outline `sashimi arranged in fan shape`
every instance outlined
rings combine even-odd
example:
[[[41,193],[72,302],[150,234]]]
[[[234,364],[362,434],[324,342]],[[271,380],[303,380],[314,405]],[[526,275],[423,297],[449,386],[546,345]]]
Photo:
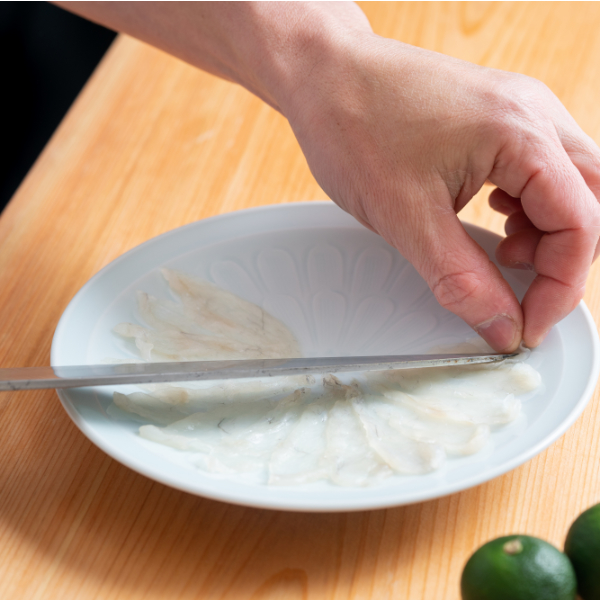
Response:
[[[140,291],[137,295],[139,315],[150,328],[130,323],[122,323],[116,326],[114,331],[124,337],[133,339],[144,360],[171,361],[299,357],[300,351],[296,339],[286,326],[261,308],[207,282],[164,268],[162,272],[171,290],[179,297],[180,302],[160,300]]]
[[[514,421],[521,413],[521,398],[541,385],[539,373],[520,358],[498,364],[369,373],[345,383],[332,375],[321,377],[284,377],[189,384],[153,384],[131,394],[114,393],[114,405],[149,422],[139,428],[141,438],[181,451],[188,462],[201,470],[272,485],[300,485],[318,481],[352,487],[371,486],[393,475],[420,475],[442,468],[448,456],[460,457],[477,453],[488,444],[492,430]],[[167,269],[162,272],[180,302],[154,298],[142,292],[138,293],[138,312],[146,326],[128,323],[117,325],[115,332],[134,341],[144,360],[183,360],[292,357],[301,355],[296,340],[285,325],[257,306],[202,280]]]

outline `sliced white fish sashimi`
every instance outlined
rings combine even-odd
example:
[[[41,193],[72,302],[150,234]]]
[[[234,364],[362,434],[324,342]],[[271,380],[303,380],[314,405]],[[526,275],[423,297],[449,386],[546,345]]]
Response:
[[[244,379],[220,381],[216,383],[198,383],[193,387],[194,383],[177,385],[167,384],[152,384],[140,386],[145,392],[136,392],[126,395],[118,392],[114,393],[114,403],[122,410],[137,415],[161,425],[166,425],[197,412],[204,412],[227,405],[236,404],[236,410],[240,410],[242,405],[255,403],[259,399],[266,400],[292,392],[303,387],[315,385],[314,376],[275,377],[264,379]]]
[[[491,425],[511,423],[521,411],[521,402],[517,395],[521,395],[536,389],[541,383],[540,374],[524,362],[508,362],[497,365],[468,365],[460,367],[446,367],[431,369],[412,369],[372,373],[367,376],[371,385],[388,399],[397,399],[420,413],[441,419]]]
[[[327,470],[331,482],[340,486],[353,487],[360,487],[375,483],[393,474],[393,470],[375,451],[370,445],[367,439],[366,432],[361,422],[358,418],[349,400],[340,400],[335,403],[329,412],[326,430],[326,447],[321,459],[321,468]]]
[[[247,410],[240,410],[232,405],[208,412],[196,413],[163,428],[150,425],[140,427],[140,434],[143,438],[161,443],[179,450],[205,453],[207,461],[201,461],[208,470],[220,472],[266,472],[268,461],[276,446],[285,440],[303,412],[303,396],[308,392],[304,389],[299,389],[277,403],[274,408],[261,401],[251,406],[246,405]]]
[[[416,441],[436,443],[449,455],[467,455],[476,453],[485,445],[489,438],[490,430],[489,424],[475,423],[459,419],[459,415],[455,415],[451,418],[433,411],[423,410],[423,406],[415,399],[398,391],[389,391],[382,395],[366,394],[365,400],[369,407],[373,411],[393,429],[405,436]]]
[[[284,485],[307,483],[328,477],[327,469],[321,460],[326,447],[326,438],[325,434],[329,411],[317,402],[307,407],[303,412],[298,421],[285,438],[272,452],[268,465],[269,475],[268,483]]]
[[[513,422],[521,412],[521,397],[540,387],[540,374],[520,359],[499,364],[392,371],[365,374],[348,386],[332,375],[317,379],[308,376],[188,383],[146,385],[132,394],[114,393],[115,406],[150,423],[139,428],[141,438],[178,450],[198,469],[230,476],[251,475],[255,481],[271,485],[300,485],[323,480],[346,488],[373,485],[394,474],[419,475],[440,469],[447,457],[476,454],[489,442],[491,429]],[[280,322],[261,308],[207,282],[165,268],[162,273],[179,302],[155,298],[143,292],[138,293],[138,313],[143,324],[123,323],[114,328],[116,333],[133,341],[144,361],[171,361],[292,357],[301,355],[295,336]]]
[[[133,340],[145,360],[205,360],[298,357],[300,353],[296,339],[285,325],[258,306],[244,300],[209,283],[171,270],[163,269],[163,273],[172,291],[180,297],[181,303],[158,299],[138,291],[138,310],[140,317],[153,329],[130,323],[121,323],[114,328],[115,333]]]
[[[435,440],[417,440],[406,435],[398,429],[391,426],[389,422],[377,411],[375,404],[365,397],[353,399],[352,405],[360,420],[365,430],[368,442],[373,449],[394,471],[404,474],[422,474],[438,469],[443,463],[446,456],[440,444]]]

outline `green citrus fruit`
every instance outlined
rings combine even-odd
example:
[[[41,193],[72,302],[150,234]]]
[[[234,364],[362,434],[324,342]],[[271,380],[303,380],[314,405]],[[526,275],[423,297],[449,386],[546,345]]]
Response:
[[[550,544],[538,538],[522,535],[513,535],[495,539],[480,547],[470,558],[464,568],[461,581],[462,600],[575,600],[577,585],[574,569],[566,555]]]
[[[578,584],[578,592],[583,600],[591,600],[600,599],[600,503],[582,513],[574,522],[569,530],[565,544],[565,554],[570,558],[576,573]]]

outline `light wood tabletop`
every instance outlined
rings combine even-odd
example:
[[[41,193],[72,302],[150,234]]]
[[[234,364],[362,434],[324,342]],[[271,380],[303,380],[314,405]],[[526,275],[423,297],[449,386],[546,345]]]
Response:
[[[245,508],[189,495],[145,478],[108,457],[81,434],[63,410],[54,390],[0,394],[0,598],[5,599],[291,599],[458,599],[461,569],[472,550],[498,535],[518,532],[543,537],[561,548],[569,524],[583,508],[600,501],[600,465],[598,393],[566,435],[530,462],[484,485],[434,501],[367,513],[305,514]],[[327,198],[313,179],[285,119],[243,89],[199,71],[131,38],[119,36],[0,219],[0,364],[5,367],[46,365],[55,326],[74,293],[98,270],[129,249],[172,228],[217,214],[260,205]],[[600,3],[378,3],[362,4],[377,33],[483,65],[521,72],[543,80],[557,95],[586,132],[600,143]],[[460,215],[466,220],[502,233],[503,219],[487,208],[486,188]],[[600,315],[600,270],[596,263],[584,298],[597,322]]]

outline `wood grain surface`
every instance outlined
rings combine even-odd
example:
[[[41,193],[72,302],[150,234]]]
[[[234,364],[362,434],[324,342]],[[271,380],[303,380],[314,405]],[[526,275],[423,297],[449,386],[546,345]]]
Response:
[[[531,462],[489,483],[439,500],[394,509],[344,514],[304,514],[250,509],[199,498],[155,483],[112,460],[90,443],[70,421],[52,390],[0,394],[0,598],[5,599],[310,599],[457,599],[461,569],[471,552],[487,539],[513,532],[534,534],[561,546],[574,515],[600,499],[600,466],[598,394],[566,435]],[[130,248],[158,234],[191,221],[250,206],[326,198],[309,171],[286,121],[243,89],[203,73],[132,39],[119,37],[0,219],[0,364],[5,366],[48,365],[51,339],[59,317],[74,294],[96,271]],[[556,93],[587,133],[600,142],[600,3],[378,3],[362,5],[377,33],[484,65],[516,71],[540,78]],[[486,206],[486,189],[463,211],[463,218],[501,233],[503,221]],[[600,271],[595,266],[585,299],[596,320],[600,317]]]

